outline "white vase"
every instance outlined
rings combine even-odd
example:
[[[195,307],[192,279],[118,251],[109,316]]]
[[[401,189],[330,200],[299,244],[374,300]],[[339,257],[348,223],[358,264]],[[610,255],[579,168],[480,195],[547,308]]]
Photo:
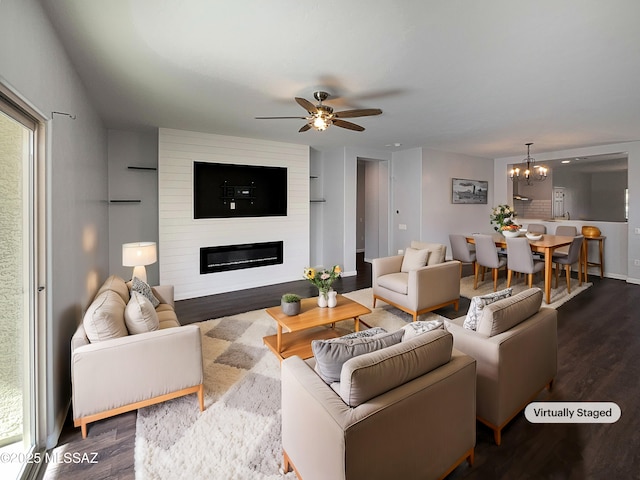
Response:
[[[331,308],[335,307],[337,304],[337,292],[333,290],[328,291],[328,296],[327,305],[330,309]]]
[[[327,307],[328,303],[328,294],[327,292],[319,291],[318,302],[317,302],[319,307],[323,308]]]

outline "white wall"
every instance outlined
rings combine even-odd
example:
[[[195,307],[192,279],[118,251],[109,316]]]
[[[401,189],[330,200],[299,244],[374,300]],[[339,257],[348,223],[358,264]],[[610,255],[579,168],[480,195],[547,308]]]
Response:
[[[157,170],[132,170],[127,167],[133,166],[157,168],[158,160],[158,132],[141,132],[108,130],[108,141],[109,197],[112,200],[119,199],[132,199],[141,200],[141,203],[109,203],[109,273],[118,275],[125,279],[131,279],[132,267],[123,267],[122,262],[122,244],[134,242],[158,242],[158,183]],[[159,284],[159,263],[146,266],[148,282],[152,285]]]
[[[452,153],[423,149],[422,154],[422,224],[420,240],[427,242],[435,242],[447,245],[447,257],[451,259],[451,254],[448,235],[452,233],[461,234],[479,232],[492,232],[489,216],[492,208],[496,202],[494,193],[495,187],[493,177],[493,160]],[[457,178],[488,181],[489,185],[487,204],[452,204],[452,178]]]
[[[168,129],[159,130],[158,180],[159,184],[159,247],[160,283],[175,285],[175,299],[191,298],[300,279],[309,259],[309,181],[309,148],[305,146],[258,140]],[[193,165],[194,161],[251,165],[282,166],[288,168],[288,216],[214,219],[193,219]],[[273,241],[284,241],[284,264],[200,275],[200,247]]]
[[[85,94],[85,90],[40,5],[37,0],[3,0],[0,4],[0,79],[47,117],[51,118],[51,111],[66,112],[77,116],[76,121],[57,115],[48,123],[49,149],[47,154],[48,174],[48,253],[49,261],[47,339],[49,347],[46,362],[47,415],[46,442],[49,447],[54,446],[61,430],[70,400],[70,339],[93,295],[108,273],[108,232],[106,131]]]

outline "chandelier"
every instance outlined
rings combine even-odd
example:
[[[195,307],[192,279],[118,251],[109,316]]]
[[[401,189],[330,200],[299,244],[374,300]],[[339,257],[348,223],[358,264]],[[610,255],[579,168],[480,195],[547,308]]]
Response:
[[[530,147],[534,143],[526,143],[527,149],[527,156],[523,161],[522,168],[515,166],[510,170],[509,175],[514,182],[517,182],[521,180],[525,181],[527,185],[531,185],[535,181],[543,181],[547,179],[548,168],[544,166],[535,164],[535,160],[530,155]]]

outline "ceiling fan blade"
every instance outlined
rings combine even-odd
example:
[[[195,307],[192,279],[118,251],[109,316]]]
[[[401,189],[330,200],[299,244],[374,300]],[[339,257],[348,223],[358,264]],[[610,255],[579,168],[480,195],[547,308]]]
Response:
[[[307,119],[307,117],[294,116],[296,117],[290,116],[292,117],[253,117],[256,119]]]
[[[301,133],[310,130],[311,126],[309,124],[305,124],[299,129],[299,133]]]
[[[348,129],[356,131],[360,131],[360,132],[365,130],[365,128],[359,125],[349,122],[342,120],[333,118],[335,119],[332,120],[332,124],[342,128]]]
[[[382,109],[354,109],[352,110],[343,111],[334,113],[334,118],[352,118],[357,117],[378,115],[382,114]]]
[[[307,100],[303,98],[297,97],[295,97],[296,102],[303,108],[308,112],[311,114],[313,114],[317,113],[317,107]]]

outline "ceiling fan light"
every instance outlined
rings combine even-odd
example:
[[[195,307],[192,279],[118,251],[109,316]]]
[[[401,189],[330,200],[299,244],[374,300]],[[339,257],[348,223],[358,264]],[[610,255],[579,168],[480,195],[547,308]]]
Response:
[[[313,121],[313,126],[316,130],[320,131],[324,131],[328,128],[329,124],[322,116],[317,116]]]

